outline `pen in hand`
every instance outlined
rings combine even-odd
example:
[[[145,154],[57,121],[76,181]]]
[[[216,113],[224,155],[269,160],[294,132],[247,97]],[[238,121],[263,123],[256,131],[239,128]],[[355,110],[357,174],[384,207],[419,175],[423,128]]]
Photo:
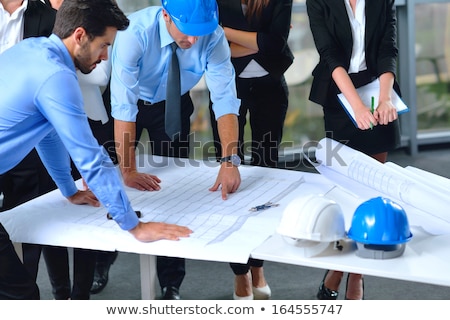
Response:
[[[372,95],[371,100],[371,112],[373,115],[374,111],[374,98]],[[370,122],[370,128],[372,131],[373,127],[373,123],[371,122]]]

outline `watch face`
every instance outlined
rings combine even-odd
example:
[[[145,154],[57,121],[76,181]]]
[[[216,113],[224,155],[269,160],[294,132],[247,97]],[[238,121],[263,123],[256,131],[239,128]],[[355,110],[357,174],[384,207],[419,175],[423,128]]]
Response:
[[[241,160],[239,156],[237,155],[232,155],[230,161],[231,159],[231,163],[235,166],[239,166],[241,164]]]
[[[228,162],[237,167],[238,166],[241,164],[241,159],[238,155],[234,154],[230,156],[228,156],[221,158],[220,163]]]

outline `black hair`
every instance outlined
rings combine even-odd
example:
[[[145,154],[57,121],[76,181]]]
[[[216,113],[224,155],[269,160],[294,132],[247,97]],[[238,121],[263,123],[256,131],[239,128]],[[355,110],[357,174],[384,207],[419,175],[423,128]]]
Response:
[[[123,30],[127,28],[129,24],[129,20],[123,12],[118,6],[115,0],[64,0],[56,15],[56,19],[53,30],[53,33],[60,37],[61,39],[65,39],[70,36],[74,32],[76,28],[80,27],[84,28],[87,34],[91,39],[95,37],[104,35],[107,27],[114,27],[118,30]]]

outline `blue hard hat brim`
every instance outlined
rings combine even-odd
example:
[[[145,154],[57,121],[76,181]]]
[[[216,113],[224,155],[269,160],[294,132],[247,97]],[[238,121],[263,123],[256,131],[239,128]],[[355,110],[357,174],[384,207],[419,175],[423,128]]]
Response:
[[[173,22],[174,22],[179,31],[186,35],[191,36],[202,36],[207,35],[212,33],[217,29],[218,25],[218,20],[215,18],[210,21],[203,23],[186,23],[182,22],[176,18],[175,17],[171,17]]]

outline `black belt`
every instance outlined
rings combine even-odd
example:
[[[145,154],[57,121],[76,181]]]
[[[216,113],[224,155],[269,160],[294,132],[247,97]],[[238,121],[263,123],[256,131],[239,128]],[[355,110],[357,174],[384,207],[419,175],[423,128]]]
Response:
[[[153,105],[157,105],[161,103],[165,103],[165,100],[159,102],[153,103],[152,102],[141,99],[138,100],[138,105],[140,104],[148,106]],[[185,97],[186,96],[190,94],[189,90],[188,92],[187,92],[181,96],[182,101]]]
[[[157,106],[165,103],[165,101],[155,102],[157,103],[152,103],[152,102],[140,99],[139,99],[137,104],[139,105],[137,106]]]

